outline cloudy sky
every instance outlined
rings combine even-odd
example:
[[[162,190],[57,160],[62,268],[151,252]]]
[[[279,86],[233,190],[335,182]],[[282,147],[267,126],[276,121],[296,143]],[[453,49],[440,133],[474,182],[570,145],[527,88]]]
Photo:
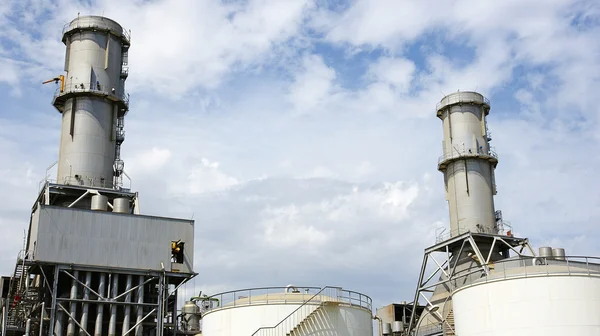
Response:
[[[449,225],[442,178],[435,165],[441,152],[442,129],[433,109],[443,95],[460,90],[478,90],[492,101],[489,126],[499,158],[496,204],[519,236],[529,237],[534,245],[564,246],[569,255],[600,255],[600,180],[596,171],[600,168],[600,1],[508,0],[497,1],[463,0],[312,0],[112,0],[96,1],[0,0],[0,203],[0,274],[11,274],[32,205],[47,167],[57,159],[61,116],[49,103],[56,87],[40,83],[62,73],[64,50],[60,35],[63,25],[80,13],[109,16],[131,30],[130,75],[127,84],[131,99],[123,151],[126,172],[132,177],[132,188],[140,192],[142,213],[196,219],[196,289],[209,293],[245,287],[299,285],[339,285],[371,295],[377,306],[412,298],[424,248],[434,243],[436,228]]]

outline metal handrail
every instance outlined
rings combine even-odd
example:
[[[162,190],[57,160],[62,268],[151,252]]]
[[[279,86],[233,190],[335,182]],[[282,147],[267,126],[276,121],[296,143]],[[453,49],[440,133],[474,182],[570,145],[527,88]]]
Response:
[[[202,299],[211,302],[211,304],[218,302],[218,306],[210,307],[207,312],[217,308],[244,306],[258,304],[280,304],[282,300],[269,300],[269,294],[278,295],[285,293],[289,287],[259,287],[240,289],[218,293]],[[340,293],[344,293],[348,296],[337,295],[338,300],[354,306],[359,306],[371,310],[372,308],[372,299],[368,296],[361,293],[340,288]],[[292,286],[298,291],[295,293],[311,295],[322,290],[322,287],[306,286]],[[266,300],[256,300],[257,296],[266,296]],[[247,302],[240,303],[239,299],[247,299]],[[327,286],[326,288],[339,288],[335,287]],[[287,298],[284,302],[287,303]]]
[[[490,147],[486,150],[481,148],[463,148],[461,151],[453,150],[449,153],[445,153],[438,158],[438,164],[448,160],[464,157],[484,157],[482,158],[490,157],[498,160],[498,156],[494,149]]]
[[[506,225],[506,222],[503,222],[503,225],[499,225],[494,227],[494,229],[489,230],[482,226],[480,230],[476,231],[466,228],[460,228],[453,230],[447,230],[447,228],[443,228],[443,230],[436,230],[436,244],[446,240],[452,237],[458,236],[467,232],[480,233],[493,234],[506,235],[508,231],[512,231],[512,227],[510,225]],[[510,228],[508,229],[504,228],[504,224]]]
[[[111,30],[111,29],[104,26],[99,26],[99,25],[84,21],[84,23],[78,22],[76,26],[71,27],[72,22],[70,22],[64,25],[62,31],[62,35],[63,35],[68,31],[72,29],[91,28],[102,29],[107,30]],[[131,38],[131,33],[126,30],[122,28],[121,31],[121,37],[129,44],[130,44]]]
[[[555,256],[549,257],[521,256],[518,258],[510,258],[486,264],[490,270],[489,274],[485,273],[480,266],[474,266],[461,272],[462,274],[453,278],[453,281],[463,281],[461,279],[471,276],[481,270],[482,276],[471,284],[477,284],[509,279],[533,277],[543,275],[543,276],[554,275],[577,275],[600,276],[600,257],[580,256],[569,256],[559,257]],[[561,271],[549,268],[554,266],[566,266],[566,271]],[[511,270],[513,271],[522,267],[523,271],[515,274],[509,274]],[[530,269],[534,268],[533,272],[528,272],[528,268]]]
[[[130,96],[124,89],[118,89],[107,86],[97,82],[95,83],[90,82],[86,83],[81,82],[77,83],[72,82],[65,85],[62,91],[60,87],[56,89],[53,100],[60,96],[71,93],[88,92],[107,96],[111,96],[116,98],[121,101],[127,106],[129,106],[129,102]]]
[[[282,328],[283,324],[291,329],[311,314],[314,309],[307,311],[302,316],[298,316],[297,312],[302,309],[312,308],[313,304],[321,304],[325,302],[337,302],[359,307],[372,311],[372,299],[366,295],[358,292],[342,289],[344,288],[331,286],[321,287],[311,287],[293,286],[294,291],[290,292],[286,291],[291,288],[289,287],[258,287],[224,292],[201,298],[202,301],[208,303],[208,308],[203,314],[208,314],[215,310],[245,306],[260,305],[273,305],[291,303],[300,305],[294,311],[276,325],[271,327],[260,327],[253,335],[257,334],[261,330],[268,330],[272,331],[276,328]],[[335,290],[335,293],[328,293],[329,290]],[[268,295],[272,295],[271,299]]]
[[[323,287],[320,291],[313,295],[310,299],[306,301],[285,317],[278,323],[276,325],[269,327],[260,327],[251,335],[254,336],[258,334],[262,331],[271,329],[271,330],[275,329],[281,325],[295,314],[301,309],[318,296],[319,296],[327,289],[334,289],[341,290],[341,288],[337,287],[331,287],[325,286],[327,287]],[[307,314],[303,319],[307,317],[311,314]],[[319,301],[320,305],[324,301]]]
[[[490,103],[489,99],[482,95],[477,93],[474,93],[479,95],[483,98],[482,102],[481,100],[465,99],[466,100],[461,99],[468,96],[473,96],[474,92],[463,92],[466,96],[462,96],[460,91],[457,95],[453,96],[453,99],[451,101],[445,97],[439,102],[436,105],[436,112],[437,110],[438,112],[442,105],[447,105],[459,103],[481,103],[485,104],[489,106],[491,104]]]

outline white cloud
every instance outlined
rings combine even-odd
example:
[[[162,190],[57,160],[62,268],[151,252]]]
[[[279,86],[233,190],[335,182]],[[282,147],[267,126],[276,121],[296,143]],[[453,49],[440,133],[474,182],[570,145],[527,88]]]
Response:
[[[219,162],[210,162],[208,159],[202,158],[201,163],[191,167],[185,180],[174,184],[173,192],[183,189],[192,195],[202,193],[222,190],[233,186],[239,183],[237,179],[222,172],[219,168]]]
[[[314,55],[307,55],[302,60],[301,69],[296,75],[293,83],[290,88],[289,98],[296,109],[299,113],[310,113],[315,112],[321,108],[333,92],[334,88],[334,81],[336,77],[335,70],[327,66],[323,61],[322,57]]]
[[[412,61],[405,59],[397,59],[386,57],[382,57],[369,68],[369,73],[375,80],[395,86],[399,92],[405,93],[410,89],[412,81],[416,68]]]
[[[435,168],[441,149],[441,123],[435,116],[435,104],[445,94],[458,90],[477,89],[492,98],[492,111],[488,120],[500,158],[496,204],[518,232],[529,237],[534,245],[561,245],[578,254],[597,254],[599,193],[592,186],[599,185],[597,149],[600,139],[600,112],[595,97],[600,85],[599,5],[593,1],[568,2],[564,1],[355,1],[333,11],[317,10],[311,1],[151,1],[119,2],[107,0],[90,5],[63,0],[55,2],[19,1],[0,8],[0,39],[7,81],[21,88],[21,98],[4,94],[0,122],[1,178],[0,227],[8,233],[2,243],[2,272],[11,273],[22,230],[27,224],[30,206],[37,193],[37,179],[58,154],[59,116],[48,104],[52,89],[38,86],[40,81],[61,71],[64,48],[60,41],[60,28],[78,12],[110,15],[132,31],[131,70],[128,86],[135,92],[126,123],[127,137],[122,154],[145,213],[196,219],[196,266],[205,274],[196,286],[207,293],[239,287],[294,283],[333,284],[363,290],[383,303],[411,298],[423,249],[434,242],[435,229],[448,223],[442,176]],[[397,278],[397,269],[406,270],[407,277]]]

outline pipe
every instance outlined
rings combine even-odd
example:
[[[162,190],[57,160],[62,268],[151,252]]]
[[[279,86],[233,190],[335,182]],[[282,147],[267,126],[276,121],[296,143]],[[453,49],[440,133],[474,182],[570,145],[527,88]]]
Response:
[[[43,334],[43,325],[45,314],[45,302],[42,302],[41,306],[41,310],[39,328],[39,336],[42,336]]]
[[[94,336],[102,336],[103,318],[103,311],[104,305],[101,303],[97,303],[97,312],[96,316]],[[98,292],[101,296],[105,296],[105,288],[106,274],[101,272],[99,280]],[[98,301],[102,303],[102,298],[98,297]]]
[[[111,336],[115,336],[116,334],[116,329],[117,309],[117,305],[115,304],[111,304],[110,307],[110,313],[109,326],[108,335]],[[112,298],[116,297],[118,294],[118,281],[119,275],[115,273],[116,274],[112,274],[111,297]]]
[[[2,335],[6,335],[6,326],[7,320],[6,316],[7,314],[7,310],[6,308],[8,304],[8,300],[5,300],[5,305],[2,306],[2,327],[1,329]]]
[[[383,336],[383,322],[381,318],[378,316],[376,315],[372,317],[374,318],[372,319],[380,321],[379,322],[378,324],[379,336]]]
[[[131,306],[127,305],[124,309],[124,316],[122,328],[122,335],[126,335],[126,333],[130,328],[130,320]],[[132,286],[132,275],[127,275],[126,284],[126,291],[130,290]],[[125,297],[125,302],[131,302],[131,292],[128,292]]]
[[[27,319],[26,323],[25,336],[30,336],[31,334],[31,319]]]
[[[287,286],[286,287],[286,293],[289,293],[289,291],[291,288],[293,293],[297,293],[299,292],[296,286],[295,286],[291,284]]]
[[[135,330],[135,336],[141,336],[143,332],[143,327],[141,322],[143,321],[143,306],[139,305],[138,307],[137,305],[137,316]],[[138,283],[139,283],[137,291],[137,303],[139,304],[143,304],[144,302],[144,276],[140,275],[138,279]]]
[[[70,299],[77,299],[78,293],[78,284],[79,272],[74,270],[73,274],[72,285],[71,283]],[[69,319],[67,330],[67,336],[75,336],[75,332],[76,326],[73,320]],[[77,312],[77,302],[70,302],[70,315],[76,318]]]
[[[53,336],[63,336],[63,326],[64,312],[60,309],[57,308],[56,318],[54,332]],[[58,302],[57,305],[58,307]]]
[[[84,303],[82,309],[82,313],[80,323],[83,329],[87,329],[88,319],[89,309],[89,305],[88,303]],[[86,272],[84,291],[83,299],[85,300],[89,300],[89,294],[90,292],[88,288],[91,286],[91,272]]]

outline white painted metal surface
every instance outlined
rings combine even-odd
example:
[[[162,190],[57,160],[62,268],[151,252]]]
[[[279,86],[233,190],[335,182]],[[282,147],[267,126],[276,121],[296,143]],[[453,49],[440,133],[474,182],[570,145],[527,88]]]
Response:
[[[585,336],[600,335],[600,277],[596,276],[560,274],[562,275],[544,275],[533,277],[524,277],[470,285],[457,290],[453,297],[453,302],[456,336],[559,336],[570,335]]]
[[[296,336],[326,336],[370,336],[373,332],[371,310],[364,307],[367,302],[352,304],[342,295],[338,298],[323,296],[315,300],[312,294],[300,293],[275,293],[267,295],[254,296],[239,299],[234,302],[209,311],[202,317],[202,336],[221,336],[258,335],[281,336],[291,335]],[[282,321],[289,322],[290,320],[294,323],[286,323],[287,327],[257,330],[262,327],[273,327]],[[304,304],[306,300],[311,300]],[[295,315],[299,315],[297,319]]]
[[[438,169],[444,173],[446,192],[450,213],[451,237],[470,231],[484,233],[497,233],[493,196],[495,192],[494,171],[497,160],[495,153],[489,148],[486,121],[486,116],[489,112],[489,102],[480,93],[470,92],[457,92],[444,97],[437,107],[437,115],[443,122],[444,137],[443,144],[443,155],[440,159]]]
[[[119,107],[124,97],[125,78],[122,74],[123,58],[129,43],[120,25],[110,19],[94,16],[83,16],[74,20],[64,29],[63,41],[67,47],[65,65],[64,90],[58,94],[63,97],[60,102],[63,115],[57,178],[59,183],[111,188],[113,187],[115,157],[116,153],[116,129],[117,119],[123,116],[125,112]]]

